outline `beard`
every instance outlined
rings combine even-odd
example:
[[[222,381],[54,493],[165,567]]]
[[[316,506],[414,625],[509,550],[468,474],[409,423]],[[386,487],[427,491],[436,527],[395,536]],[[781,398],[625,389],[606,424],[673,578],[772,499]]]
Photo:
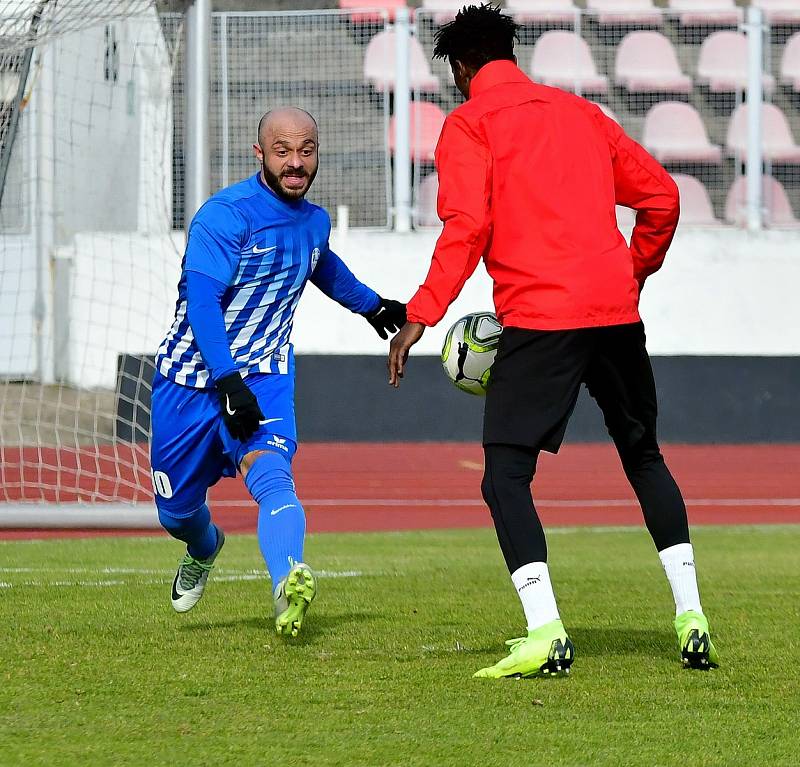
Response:
[[[265,181],[271,190],[281,199],[288,202],[295,202],[304,197],[310,188],[314,180],[317,173],[317,168],[310,174],[303,169],[295,170],[276,175],[269,170],[265,162],[262,162],[262,169]],[[307,183],[304,189],[287,189],[282,186],[281,179],[286,176],[293,177],[307,178]]]

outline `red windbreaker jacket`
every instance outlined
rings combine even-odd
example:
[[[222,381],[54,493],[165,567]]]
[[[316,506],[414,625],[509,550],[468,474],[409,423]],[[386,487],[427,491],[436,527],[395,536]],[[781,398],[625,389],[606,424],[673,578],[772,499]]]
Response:
[[[680,217],[678,187],[659,163],[591,102],[557,89],[535,84],[511,61],[492,61],[480,69],[470,84],[470,99],[452,112],[445,121],[435,154],[439,180],[438,214],[444,224],[425,280],[407,306],[408,320],[435,326],[483,257],[493,282],[496,313],[502,325],[541,330],[555,330],[638,322],[638,295],[645,278],[660,268]],[[638,210],[630,248],[616,225],[615,203]]]

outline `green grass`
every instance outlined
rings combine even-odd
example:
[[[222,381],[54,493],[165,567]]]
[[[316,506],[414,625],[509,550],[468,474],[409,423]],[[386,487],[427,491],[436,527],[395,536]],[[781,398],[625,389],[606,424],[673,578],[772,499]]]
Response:
[[[426,766],[515,765],[797,765],[800,758],[799,528],[699,528],[694,535],[703,599],[723,666],[708,673],[681,670],[672,625],[672,603],[660,564],[644,531],[550,531],[550,561],[562,615],[578,651],[571,678],[551,680],[472,680],[471,673],[503,655],[503,640],[520,634],[523,618],[491,530],[318,536],[308,539],[306,557],[316,567],[332,573],[361,572],[359,577],[325,577],[300,639],[286,642],[272,634],[268,581],[242,578],[263,568],[253,536],[230,537],[202,602],[192,613],[177,616],[169,606],[169,588],[181,547],[167,538],[119,538],[0,543],[0,765],[144,765]]]

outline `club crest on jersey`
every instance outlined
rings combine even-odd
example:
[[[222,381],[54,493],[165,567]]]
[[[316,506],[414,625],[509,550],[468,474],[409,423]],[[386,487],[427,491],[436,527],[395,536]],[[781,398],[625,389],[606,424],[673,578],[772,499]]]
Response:
[[[319,248],[315,247],[311,254],[311,270],[313,271],[317,264],[320,257],[321,253]]]

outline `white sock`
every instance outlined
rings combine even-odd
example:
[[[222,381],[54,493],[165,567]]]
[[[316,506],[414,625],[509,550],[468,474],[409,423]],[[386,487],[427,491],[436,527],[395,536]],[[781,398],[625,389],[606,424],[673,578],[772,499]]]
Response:
[[[516,588],[523,607],[529,631],[551,622],[559,619],[559,614],[551,583],[547,564],[543,562],[534,562],[522,566],[511,574],[511,578]]]
[[[676,606],[676,616],[690,609],[702,613],[696,576],[693,549],[689,542],[672,546],[659,552],[659,556],[664,568],[672,590]]]

